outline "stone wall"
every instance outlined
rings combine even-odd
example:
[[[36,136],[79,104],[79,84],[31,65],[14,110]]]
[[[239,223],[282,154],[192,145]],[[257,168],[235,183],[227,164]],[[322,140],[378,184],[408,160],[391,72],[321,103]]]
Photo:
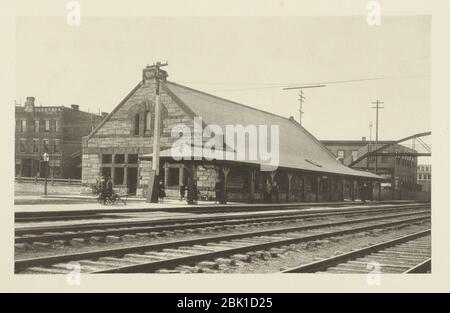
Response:
[[[146,110],[152,111],[155,103],[154,83],[150,82],[146,82],[121,106],[87,143],[86,148],[92,148],[127,147],[137,147],[143,149],[146,153],[150,152],[153,142],[153,130],[146,131],[142,129],[140,135],[134,135],[134,115],[141,112],[140,128],[144,127],[144,114]],[[183,123],[192,129],[193,127],[193,119],[183,110],[179,106],[172,98],[161,89],[160,98],[160,102],[162,106],[162,126],[161,147],[170,147],[174,140],[171,136],[171,131],[174,126],[178,124]]]
[[[179,199],[180,197],[180,195],[179,188],[170,187],[165,189],[166,195],[167,198],[174,199]],[[185,198],[187,195],[187,191],[185,194]]]
[[[90,193],[91,191],[90,187],[86,186],[87,185],[96,183],[100,175],[100,167],[101,159],[100,155],[96,154],[82,154],[82,184],[85,186],[81,187],[81,193]]]
[[[215,189],[214,191],[216,181],[219,177],[219,172],[220,168],[216,165],[201,165],[196,167],[196,178],[198,179],[197,186],[201,194],[208,197],[215,198]]]
[[[121,153],[128,154],[138,154],[139,157],[152,152],[153,138],[153,114],[151,129],[146,131],[145,126],[145,117],[147,110],[154,114],[155,94],[155,83],[152,81],[144,81],[110,117],[94,135],[90,138],[86,137],[83,144],[82,179],[82,184],[93,183],[99,177],[101,169],[101,154],[108,154]],[[176,138],[171,138],[171,131],[174,126],[182,123],[193,130],[193,119],[187,112],[182,109],[174,99],[161,88],[160,92],[161,114],[162,118],[161,125],[161,139],[160,141],[161,151],[171,147]],[[151,166],[151,161],[139,160],[138,175],[137,196],[146,197]],[[135,116],[137,113],[140,117],[139,124],[139,134],[135,136]]]
[[[145,197],[147,196],[148,184],[150,178],[151,164],[153,162],[145,160],[141,160],[139,164],[138,185],[137,192],[137,196]]]

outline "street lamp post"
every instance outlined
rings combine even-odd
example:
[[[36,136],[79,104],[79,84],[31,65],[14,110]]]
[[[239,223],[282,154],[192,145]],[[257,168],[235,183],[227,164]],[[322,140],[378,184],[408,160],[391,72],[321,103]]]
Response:
[[[46,151],[43,155],[44,173],[44,195],[47,195],[47,177],[48,167],[49,159],[49,155]]]

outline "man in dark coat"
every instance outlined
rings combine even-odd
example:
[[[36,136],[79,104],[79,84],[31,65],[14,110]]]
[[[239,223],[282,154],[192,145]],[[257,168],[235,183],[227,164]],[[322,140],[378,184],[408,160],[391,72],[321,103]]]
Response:
[[[221,181],[219,180],[217,180],[215,186],[215,202],[218,203],[222,203],[223,201],[223,185]]]
[[[104,176],[101,176],[101,177],[97,185],[97,190],[99,198],[99,201],[104,204],[106,203],[106,181]]]
[[[194,180],[193,182],[189,184],[188,188],[188,192],[187,196],[188,204],[196,204],[198,199],[198,193],[197,184],[197,180]]]
[[[193,197],[194,203],[197,203],[199,194],[197,183],[197,179],[194,180],[193,189]]]
[[[185,198],[186,186],[184,183],[182,183],[179,188],[180,196],[180,201],[181,201]]]
[[[159,184],[158,196],[161,202],[163,202],[164,199],[166,195],[165,190],[164,182],[165,181],[161,180],[160,179]]]
[[[361,192],[361,199],[364,204],[366,202],[368,189],[367,183],[364,182],[362,185]]]
[[[272,185],[270,181],[268,180],[267,179],[265,186],[264,192],[265,196],[265,202],[270,203],[272,202]]]
[[[107,177],[106,186],[106,192],[105,190],[106,195],[105,200],[106,202],[106,198],[110,198],[112,196],[113,192],[113,183],[111,177]]]
[[[279,186],[277,182],[275,180],[272,187],[272,193],[273,197],[272,199],[277,203],[279,203]]]

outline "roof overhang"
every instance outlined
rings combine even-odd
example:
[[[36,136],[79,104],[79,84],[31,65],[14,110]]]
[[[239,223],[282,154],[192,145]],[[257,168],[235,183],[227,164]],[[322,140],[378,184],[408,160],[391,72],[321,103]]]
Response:
[[[328,171],[325,169],[321,170],[318,166],[318,170],[314,170],[298,167],[297,168],[284,166],[283,165],[275,166],[269,163],[265,163],[260,161],[247,159],[241,160],[234,150],[227,150],[217,149],[213,151],[200,146],[192,146],[186,145],[167,149],[160,151],[160,158],[166,160],[177,162],[208,162],[220,164],[233,164],[264,168],[265,171],[272,171],[278,169],[315,173],[319,173],[325,175],[334,175],[346,177],[365,178],[367,179],[383,181],[388,179],[368,171],[356,170],[342,165],[347,171],[349,173],[343,173]],[[153,160],[153,153],[147,153],[138,158],[142,160]]]

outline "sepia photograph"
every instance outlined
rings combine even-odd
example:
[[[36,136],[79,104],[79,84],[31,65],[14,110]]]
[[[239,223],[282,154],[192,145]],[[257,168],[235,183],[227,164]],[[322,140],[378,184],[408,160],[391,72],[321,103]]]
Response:
[[[6,146],[15,160],[7,166],[14,175],[12,211],[13,269],[9,274],[16,279],[38,283],[52,277],[69,286],[87,285],[87,277],[105,277],[97,274],[112,274],[117,277],[176,279],[236,277],[257,277],[296,280],[352,277],[369,287],[382,285],[384,277],[433,277],[434,268],[435,232],[432,241],[432,216],[435,212],[432,152],[432,73],[433,17],[429,14],[385,14],[379,1],[364,1],[357,14],[335,15],[197,15],[143,14],[131,16],[86,14],[89,4],[71,0],[59,6],[59,14],[20,14],[15,17],[15,92],[8,106],[14,109],[14,136]],[[185,297],[179,307],[196,304]],[[273,305],[269,297],[256,306]],[[283,11],[290,4],[274,1]]]
[[[379,273],[427,272],[431,270],[430,203],[431,189],[429,91],[430,18],[421,16],[385,18],[381,26],[368,25],[365,17],[319,18],[172,18],[88,19],[74,31],[59,18],[22,18],[18,20],[18,93],[23,92],[16,103],[15,196],[15,272],[22,274],[66,274],[77,269],[83,273],[266,273],[278,272]],[[42,65],[53,59],[50,68]]]

